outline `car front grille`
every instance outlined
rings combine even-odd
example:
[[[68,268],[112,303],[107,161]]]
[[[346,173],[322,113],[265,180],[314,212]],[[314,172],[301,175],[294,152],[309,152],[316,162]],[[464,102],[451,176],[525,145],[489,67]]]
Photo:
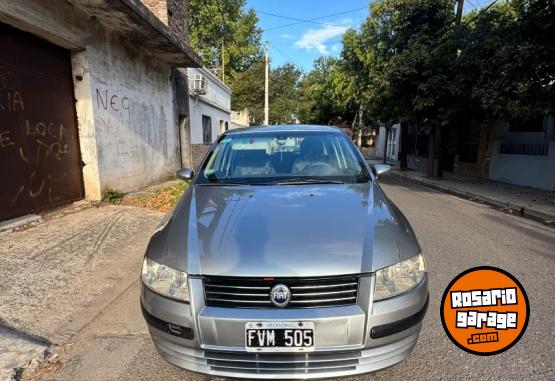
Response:
[[[240,308],[277,308],[270,300],[270,289],[277,284],[287,285],[291,292],[291,300],[287,308],[297,308],[328,307],[350,305],[356,304],[358,289],[358,276],[347,276],[326,277],[314,278],[278,278],[274,279],[264,278],[204,277],[205,302],[206,306]]]
[[[278,374],[282,373],[286,374],[297,373],[319,373],[355,370],[361,358],[361,351],[352,351],[327,354],[314,353],[298,354],[239,354],[215,352],[205,352],[205,359],[212,370],[222,372],[238,372],[246,374],[250,373],[259,374]]]

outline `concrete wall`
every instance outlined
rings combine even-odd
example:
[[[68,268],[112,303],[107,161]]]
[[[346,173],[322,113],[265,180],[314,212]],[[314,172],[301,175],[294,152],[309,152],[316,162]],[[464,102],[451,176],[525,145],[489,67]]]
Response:
[[[499,154],[499,147],[502,141],[494,141],[492,147],[492,155],[489,173],[489,178],[493,180],[519,185],[526,186],[553,191],[555,191],[555,141],[549,142],[549,151],[548,156],[514,155],[510,154]]]
[[[510,131],[510,127],[508,123],[498,119],[495,123],[495,132],[492,140],[501,140],[509,144],[541,144],[547,141],[555,140],[555,118],[551,117],[545,117],[543,123],[543,131],[533,132],[518,132]]]
[[[510,131],[509,124],[503,121],[496,121],[495,132],[493,137],[491,161],[489,169],[489,178],[493,180],[548,190],[555,191],[555,122],[553,117],[545,117],[543,123],[543,131],[535,132],[520,132]],[[532,145],[541,144],[548,144],[548,156],[505,154],[499,153],[501,144],[528,144]]]
[[[0,1],[0,20],[21,30],[30,32],[55,44],[71,50],[76,103],[76,110],[82,160],[85,164],[83,171],[86,197],[90,199],[100,199],[104,190],[111,188],[126,191],[134,190],[152,183],[167,179],[181,164],[178,120],[172,86],[172,68],[133,43],[124,40],[117,31],[111,30],[94,18],[90,18],[66,1],[13,0],[8,2]]]
[[[124,41],[102,28],[97,28],[95,42],[87,50],[95,125],[101,189],[113,188],[123,191],[130,191],[167,178],[180,166],[180,162],[178,122],[175,118],[172,85],[170,78],[172,71],[170,67],[142,54]]]
[[[211,117],[212,133],[212,142],[216,140],[221,133],[220,128],[220,121],[228,122],[228,126],[231,127],[230,120],[231,93],[230,89],[226,86],[207,70],[203,68],[188,68],[187,72],[190,86],[192,84],[196,74],[202,74],[206,79],[207,83],[206,94],[195,94],[190,90],[189,101],[191,140],[191,144],[203,144],[202,115],[206,115]]]

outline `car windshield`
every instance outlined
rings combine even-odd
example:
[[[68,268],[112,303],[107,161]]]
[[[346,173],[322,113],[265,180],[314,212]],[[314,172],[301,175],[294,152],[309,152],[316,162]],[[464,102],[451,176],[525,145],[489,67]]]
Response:
[[[213,147],[197,178],[197,184],[261,184],[265,185],[276,184],[352,183],[368,182],[370,178],[368,171],[354,145],[344,134],[335,132],[285,132],[251,132],[226,135]]]

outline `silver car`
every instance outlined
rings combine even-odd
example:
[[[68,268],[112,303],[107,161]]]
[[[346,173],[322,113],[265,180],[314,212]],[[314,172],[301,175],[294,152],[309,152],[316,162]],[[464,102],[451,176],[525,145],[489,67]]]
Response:
[[[375,179],[387,166],[369,167],[358,150],[342,131],[333,127],[286,125],[228,131],[212,146],[196,175],[189,169],[178,170],[178,177],[192,182],[172,214],[164,219],[150,240],[142,267],[141,307],[156,349],[164,359],[182,368],[211,375],[263,379],[333,377],[365,373],[393,365],[405,359],[416,344],[428,303],[428,283],[422,254],[413,230],[401,212],[386,196]]]

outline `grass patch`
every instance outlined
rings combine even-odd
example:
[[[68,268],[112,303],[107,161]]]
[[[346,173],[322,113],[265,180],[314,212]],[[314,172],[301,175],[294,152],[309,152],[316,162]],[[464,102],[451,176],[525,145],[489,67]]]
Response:
[[[188,183],[181,181],[173,185],[157,189],[151,193],[139,195],[129,195],[124,198],[122,204],[136,206],[156,210],[163,212],[167,212],[173,209],[187,188]]]
[[[105,191],[105,193],[103,199],[104,202],[113,203],[120,201],[124,196],[124,193],[114,189],[109,189]]]

